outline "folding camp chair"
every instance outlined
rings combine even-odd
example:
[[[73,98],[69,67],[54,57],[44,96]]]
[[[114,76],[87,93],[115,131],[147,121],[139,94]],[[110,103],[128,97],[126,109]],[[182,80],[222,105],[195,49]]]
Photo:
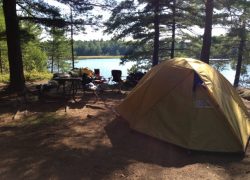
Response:
[[[94,69],[94,73],[95,79],[100,79],[101,78],[100,73],[100,69]]]
[[[113,70],[111,71],[112,79],[111,77],[111,82],[114,83],[114,87],[116,87],[120,90],[118,91],[121,92],[121,89],[123,82],[121,78],[122,76],[122,71],[120,70]]]
[[[95,95],[98,100],[98,96],[96,91],[97,89],[97,87],[93,82],[94,79],[93,79],[90,77],[85,73],[83,73],[82,78],[82,86],[84,94],[85,94],[86,91],[92,91]]]

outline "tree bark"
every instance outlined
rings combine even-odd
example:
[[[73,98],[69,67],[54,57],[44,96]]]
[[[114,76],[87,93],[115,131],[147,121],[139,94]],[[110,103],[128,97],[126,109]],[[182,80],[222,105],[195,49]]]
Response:
[[[0,47],[0,69],[1,75],[3,73],[3,69],[2,60],[2,55],[1,51],[2,51]]]
[[[159,0],[156,0],[154,6],[155,4],[154,15],[154,32],[155,30],[154,35],[154,47],[153,51],[152,66],[153,66],[157,65],[159,61],[159,34],[160,36],[159,29],[159,25],[160,21],[159,16]]]
[[[51,60],[51,73],[55,72],[54,71],[54,55],[52,53]]]
[[[176,12],[176,0],[173,0],[173,6],[172,11],[173,15],[172,30],[172,35],[171,50],[171,56],[170,54],[171,59],[174,58],[175,54],[175,38],[176,24],[175,16]]]
[[[57,70],[58,74],[60,71],[60,63],[58,59]]]
[[[200,59],[204,62],[208,64],[209,64],[210,51],[211,45],[212,26],[213,9],[214,5],[214,1],[212,0],[206,0],[206,5],[205,3],[206,8],[205,11],[206,15],[205,20],[205,25],[203,39],[202,49],[201,52]]]
[[[52,42],[51,57],[51,73],[54,73],[54,63],[55,49],[55,35],[56,31],[55,33],[55,27],[52,27]]]
[[[245,49],[246,35],[246,26],[244,21],[241,31],[240,36],[240,41],[238,49],[238,55],[236,68],[236,72],[234,82],[234,87],[238,87],[239,83],[240,76],[242,64],[244,49]]]
[[[10,77],[9,90],[12,92],[20,92],[24,91],[25,86],[25,82],[23,70],[22,53],[21,55],[20,37],[19,28],[17,15],[16,12],[16,0],[3,0],[3,7],[5,19],[6,29],[7,40],[8,52],[8,56],[10,72]]]
[[[72,69],[76,68],[75,67],[74,63],[75,65],[74,60],[74,46],[73,31],[73,20],[72,7],[71,10],[71,16],[70,14],[71,22],[71,47],[72,61]]]

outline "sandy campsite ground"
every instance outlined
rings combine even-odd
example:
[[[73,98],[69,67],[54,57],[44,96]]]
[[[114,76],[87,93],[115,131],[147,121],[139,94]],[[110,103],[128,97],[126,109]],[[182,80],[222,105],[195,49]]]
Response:
[[[127,124],[123,121],[114,113],[113,109],[126,95],[110,91],[106,91],[97,102],[94,95],[90,93],[84,96],[76,103],[69,101],[44,102],[36,101],[30,102],[20,107],[16,105],[8,106],[0,106],[0,179],[210,179],[250,179],[250,145],[245,155],[198,152],[194,152],[166,143],[157,140],[130,130]],[[244,101],[250,110],[250,105],[249,101],[245,100]]]

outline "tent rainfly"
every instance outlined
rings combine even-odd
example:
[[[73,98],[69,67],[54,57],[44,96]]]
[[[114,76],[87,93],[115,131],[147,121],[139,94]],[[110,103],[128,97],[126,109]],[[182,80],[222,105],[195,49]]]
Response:
[[[207,64],[195,59],[187,58],[176,58],[171,60],[167,60],[154,67],[146,74],[118,107],[116,107],[116,111],[127,121],[132,129],[167,142],[169,142],[188,149],[217,152],[245,152],[248,143],[250,132],[250,124],[247,109],[237,93],[230,83],[216,70]]]

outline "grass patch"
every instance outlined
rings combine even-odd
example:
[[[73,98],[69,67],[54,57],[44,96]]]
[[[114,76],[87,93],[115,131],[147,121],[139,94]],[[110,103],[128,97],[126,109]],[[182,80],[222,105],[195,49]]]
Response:
[[[25,77],[25,80],[28,81],[32,81],[43,80],[47,80],[52,78],[53,74],[48,72],[41,72],[33,71],[31,72],[26,72],[24,73]]]
[[[79,60],[80,59],[119,59],[123,56],[78,56],[75,58]]]
[[[25,80],[28,81],[46,80],[48,80],[52,78],[53,74],[48,72],[42,72],[33,71],[29,72],[24,72]],[[0,77],[0,83],[8,83],[9,81],[9,74],[1,74]]]

